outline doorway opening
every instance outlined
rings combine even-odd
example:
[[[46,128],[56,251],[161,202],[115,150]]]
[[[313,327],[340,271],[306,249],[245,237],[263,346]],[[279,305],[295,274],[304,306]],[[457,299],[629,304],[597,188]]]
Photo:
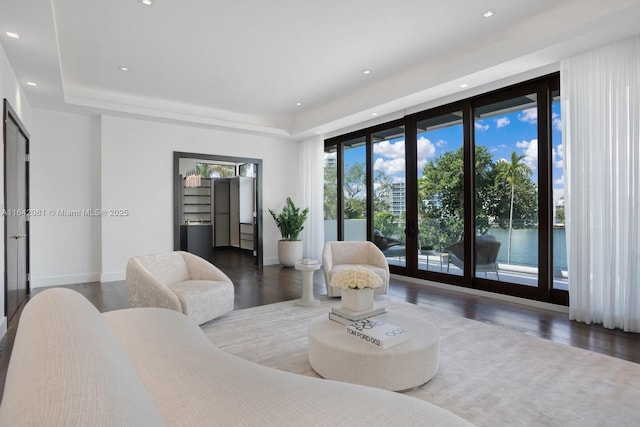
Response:
[[[212,262],[216,251],[223,250],[235,250],[251,254],[256,265],[263,266],[262,181],[262,159],[215,155],[199,153],[174,152],[174,250],[184,250],[200,256]]]
[[[30,291],[29,276],[29,164],[29,134],[8,101],[4,99],[3,129],[4,175],[4,278],[5,282],[4,291],[5,304],[4,308],[8,321],[14,316]]]

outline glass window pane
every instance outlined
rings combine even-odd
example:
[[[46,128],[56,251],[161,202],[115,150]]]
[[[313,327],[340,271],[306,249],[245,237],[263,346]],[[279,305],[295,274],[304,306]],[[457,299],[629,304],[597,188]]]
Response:
[[[553,287],[556,289],[568,290],[567,246],[565,235],[564,187],[564,166],[562,136],[562,121],[560,95],[559,91],[555,91],[551,94],[553,98],[552,105],[552,160],[553,218],[552,222],[553,226],[552,238],[553,248]]]
[[[475,272],[477,276],[533,286],[538,286],[538,159],[537,102],[535,93],[510,99],[475,109],[475,200],[476,216],[475,220],[476,240],[475,254],[476,258]]]
[[[256,176],[256,164],[246,163],[238,166],[238,175],[241,176],[247,177],[251,177],[255,178]]]
[[[366,167],[366,140],[364,136],[344,142],[343,199],[344,221],[344,241],[363,241],[367,240],[366,212],[366,206],[367,202],[366,197]]]
[[[383,251],[390,265],[406,265],[405,231],[406,211],[406,196],[405,185],[406,181],[405,164],[405,137],[404,126],[399,126],[372,134],[374,159],[373,158],[374,228],[373,241]]]
[[[459,242],[462,238],[464,230],[464,187],[463,128],[461,111],[418,121],[417,137],[418,187],[418,238],[419,242],[418,269],[423,270],[433,270],[456,275],[463,275],[462,254],[458,251],[463,247]]]
[[[325,242],[338,240],[337,227],[337,222],[338,218],[337,213],[338,194],[337,167],[337,146],[325,147],[324,160],[324,240]]]
[[[236,176],[236,166],[233,164],[209,163],[201,163],[196,163],[196,168],[197,172],[201,177],[206,178],[231,177]]]

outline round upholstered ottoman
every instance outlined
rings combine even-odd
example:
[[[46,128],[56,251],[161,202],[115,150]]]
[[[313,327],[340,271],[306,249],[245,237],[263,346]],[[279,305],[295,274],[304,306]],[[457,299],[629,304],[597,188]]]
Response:
[[[344,325],[329,319],[327,314],[313,320],[309,328],[309,336],[308,355],[311,366],[323,378],[359,384],[395,391],[401,391],[422,385],[434,376],[438,368],[439,338],[437,330],[431,323],[418,317],[393,311],[379,317],[388,323],[410,330],[411,336],[409,340],[385,349],[382,349],[347,334]]]

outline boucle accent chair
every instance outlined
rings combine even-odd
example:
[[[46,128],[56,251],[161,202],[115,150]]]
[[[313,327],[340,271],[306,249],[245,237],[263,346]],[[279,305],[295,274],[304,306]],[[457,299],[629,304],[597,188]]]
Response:
[[[341,296],[341,288],[330,286],[331,279],[337,272],[358,266],[368,268],[381,277],[383,284],[374,290],[375,294],[386,294],[388,290],[389,276],[389,267],[384,254],[374,243],[367,241],[333,241],[325,243],[323,250],[322,259],[327,291],[329,297],[336,297]]]
[[[170,253],[136,256],[132,257],[128,262],[126,270],[126,283],[129,302],[132,307],[151,307],[166,308],[181,312],[199,325],[232,311],[234,303],[234,287],[232,281],[219,269],[202,258],[187,252],[176,251]]]

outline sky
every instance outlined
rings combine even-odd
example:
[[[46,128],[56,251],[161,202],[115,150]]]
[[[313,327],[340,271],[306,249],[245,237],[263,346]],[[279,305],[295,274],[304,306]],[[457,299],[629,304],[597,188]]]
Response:
[[[524,156],[523,160],[533,171],[532,180],[537,183],[538,165],[537,110],[532,108],[475,120],[476,145],[485,145],[493,156],[493,161],[510,160],[512,151]],[[422,168],[427,162],[436,158],[448,151],[456,151],[462,144],[462,125],[455,125],[418,134],[418,163],[419,177],[422,177]],[[402,137],[374,144],[374,171],[381,170],[395,182],[405,181],[405,142]],[[560,103],[555,101],[552,107],[552,158],[554,201],[563,196],[563,158]],[[364,147],[344,151],[346,167],[356,162],[364,162]]]

